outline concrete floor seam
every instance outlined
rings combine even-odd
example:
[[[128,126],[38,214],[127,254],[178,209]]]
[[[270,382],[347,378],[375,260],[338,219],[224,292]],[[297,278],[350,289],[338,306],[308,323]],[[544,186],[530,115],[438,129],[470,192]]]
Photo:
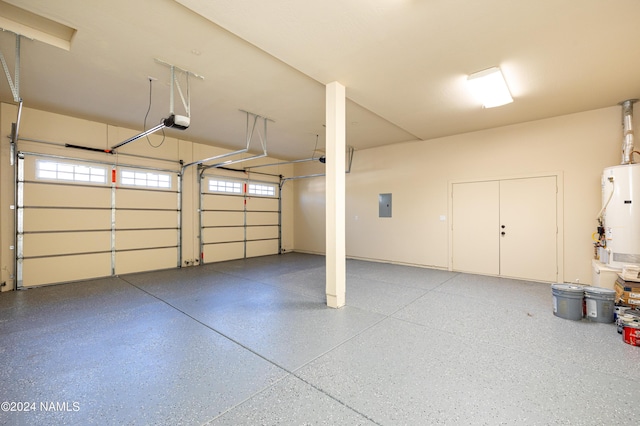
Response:
[[[292,376],[303,382],[354,412],[379,426],[380,424],[352,407],[316,386],[303,379],[294,373],[312,362],[318,359],[356,337],[372,327],[387,319],[388,317],[383,318],[350,338],[337,345],[292,371],[291,371],[234,339],[206,324],[163,299],[128,281],[120,276],[122,281],[151,296],[198,323],[243,348],[287,373],[287,374],[270,385],[255,393],[241,402],[232,407],[208,421],[205,425],[214,421],[227,413],[249,401],[258,395],[273,387],[288,376]]]
[[[210,424],[218,419],[223,417],[227,414],[251,400],[257,396],[272,388],[289,377],[297,377],[291,373],[287,373],[287,374],[271,383],[271,384],[257,391],[238,403],[228,408],[214,417],[201,424],[201,426],[205,426]]]
[[[288,369],[269,359],[238,341],[205,323],[196,318],[165,300],[126,280],[122,278],[121,279],[125,282],[143,292],[155,298],[173,309],[194,321],[224,338],[239,346],[278,368],[289,374],[292,373]]]

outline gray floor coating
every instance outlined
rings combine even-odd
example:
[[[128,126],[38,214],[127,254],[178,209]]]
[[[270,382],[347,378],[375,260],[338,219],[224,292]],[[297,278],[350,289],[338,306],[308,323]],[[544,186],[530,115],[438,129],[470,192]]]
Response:
[[[15,425],[88,424],[189,425],[360,425],[499,424],[636,425],[640,416],[640,349],[623,343],[614,325],[563,320],[552,315],[550,285],[354,260],[347,261],[347,306],[337,311],[324,306],[324,257],[294,253],[228,262],[175,270],[146,273],[0,294],[0,402],[14,403],[10,408],[36,408],[29,412],[0,411],[0,423]]]

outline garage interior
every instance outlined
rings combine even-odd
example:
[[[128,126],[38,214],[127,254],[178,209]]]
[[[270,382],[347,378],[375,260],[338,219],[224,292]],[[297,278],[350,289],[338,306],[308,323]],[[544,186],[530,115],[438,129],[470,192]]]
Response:
[[[640,119],[630,114],[624,128],[620,103],[640,97],[639,58],[629,45],[640,37],[640,4],[631,0],[608,4],[596,1],[480,2],[372,1],[277,2],[178,0],[128,2],[0,0],[0,49],[5,76],[0,87],[0,262],[1,422],[11,424],[566,424],[632,424],[639,411],[634,401],[640,350],[622,342],[614,324],[564,320],[553,314],[549,283],[602,285],[593,239],[603,202],[603,169],[620,164],[634,165],[634,147],[625,147]],[[513,101],[499,107],[485,107],[467,91],[470,75],[499,67]]]

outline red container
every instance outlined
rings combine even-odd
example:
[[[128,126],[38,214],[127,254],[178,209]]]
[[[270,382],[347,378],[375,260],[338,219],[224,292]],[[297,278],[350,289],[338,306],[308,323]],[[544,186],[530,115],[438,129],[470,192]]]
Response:
[[[628,344],[635,346],[640,346],[640,328],[636,325],[631,326],[624,326],[622,334],[623,341]]]

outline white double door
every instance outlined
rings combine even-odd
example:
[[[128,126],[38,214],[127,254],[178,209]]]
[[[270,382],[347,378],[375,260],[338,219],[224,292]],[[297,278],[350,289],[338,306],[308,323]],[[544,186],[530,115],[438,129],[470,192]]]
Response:
[[[558,230],[557,221],[558,195],[556,175],[528,178],[457,183],[452,184],[452,269],[457,271],[517,278],[538,281],[553,282],[558,280]]]

